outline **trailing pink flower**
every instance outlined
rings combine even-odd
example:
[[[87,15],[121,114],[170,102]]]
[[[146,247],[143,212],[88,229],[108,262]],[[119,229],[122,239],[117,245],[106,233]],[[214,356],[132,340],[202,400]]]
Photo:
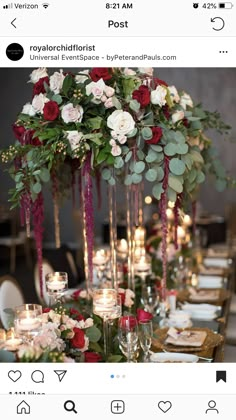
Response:
[[[162,258],[163,272],[161,286],[161,296],[162,300],[166,300],[167,268],[167,242],[168,226],[168,222],[166,212],[168,199],[167,198],[168,181],[169,173],[169,159],[166,155],[164,161],[164,169],[163,188],[164,192],[161,195],[160,206],[161,210],[162,230]]]
[[[83,198],[85,231],[86,237],[88,258],[87,262],[88,266],[88,281],[91,286],[93,279],[93,255],[94,233],[94,221],[93,198],[92,186],[91,167],[91,158],[90,153],[86,159],[82,171],[82,175],[84,180],[83,187]]]
[[[182,202],[182,194],[178,194],[177,197],[174,208],[174,241],[176,251],[178,248],[178,236],[177,234],[178,230],[179,214],[179,210],[181,206]]]

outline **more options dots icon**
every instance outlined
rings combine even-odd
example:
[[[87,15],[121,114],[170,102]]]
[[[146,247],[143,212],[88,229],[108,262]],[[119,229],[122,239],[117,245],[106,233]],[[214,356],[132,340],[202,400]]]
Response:
[[[125,404],[123,400],[113,400],[111,403],[111,412],[114,414],[123,414],[125,410]]]

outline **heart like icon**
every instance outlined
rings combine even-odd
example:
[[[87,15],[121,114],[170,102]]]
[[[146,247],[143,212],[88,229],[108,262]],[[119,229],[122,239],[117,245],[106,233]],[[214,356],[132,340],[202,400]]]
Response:
[[[158,408],[164,413],[166,413],[171,409],[172,405],[173,404],[169,401],[160,401],[158,404]]]
[[[18,370],[14,371],[12,370],[8,372],[8,376],[13,382],[17,382],[21,377],[22,375],[21,371]]]

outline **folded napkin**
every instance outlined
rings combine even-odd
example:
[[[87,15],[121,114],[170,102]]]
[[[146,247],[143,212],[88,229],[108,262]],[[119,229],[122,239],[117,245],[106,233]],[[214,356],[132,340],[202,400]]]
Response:
[[[177,346],[201,347],[205,340],[207,336],[207,334],[205,331],[201,331],[187,330],[180,332],[174,328],[173,327],[168,330],[167,334],[167,338],[165,341],[166,344],[171,344]]]
[[[199,302],[204,300],[207,301],[214,301],[218,300],[220,296],[220,292],[217,290],[202,290],[196,291],[196,290],[191,288],[191,290],[189,290],[190,294],[190,299],[193,301],[199,301]],[[194,292],[192,291],[194,290]]]
[[[198,278],[198,287],[201,288],[221,288],[223,283],[223,278],[218,276],[199,275]]]
[[[211,257],[207,257],[205,258],[204,258],[203,262],[206,267],[213,267],[224,268],[228,268],[229,266],[229,259],[227,258]]]
[[[200,318],[204,320],[205,319],[214,319],[216,316],[217,307],[215,305],[205,304],[192,304],[184,303],[186,304],[182,305],[182,309],[187,312],[188,312],[192,319],[200,319]]]
[[[209,248],[207,251],[207,257],[214,257],[221,258],[226,259],[224,258],[229,258],[230,254],[229,255],[229,251],[230,250],[221,248],[215,249],[213,248]]]

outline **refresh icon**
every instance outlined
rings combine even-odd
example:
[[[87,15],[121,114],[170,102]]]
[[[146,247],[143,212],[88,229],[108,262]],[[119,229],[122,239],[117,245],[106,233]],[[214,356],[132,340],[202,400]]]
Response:
[[[216,31],[221,31],[225,26],[225,22],[223,18],[219,17],[213,17],[215,18],[211,18],[211,22],[217,25],[215,27],[215,25],[211,28]]]

